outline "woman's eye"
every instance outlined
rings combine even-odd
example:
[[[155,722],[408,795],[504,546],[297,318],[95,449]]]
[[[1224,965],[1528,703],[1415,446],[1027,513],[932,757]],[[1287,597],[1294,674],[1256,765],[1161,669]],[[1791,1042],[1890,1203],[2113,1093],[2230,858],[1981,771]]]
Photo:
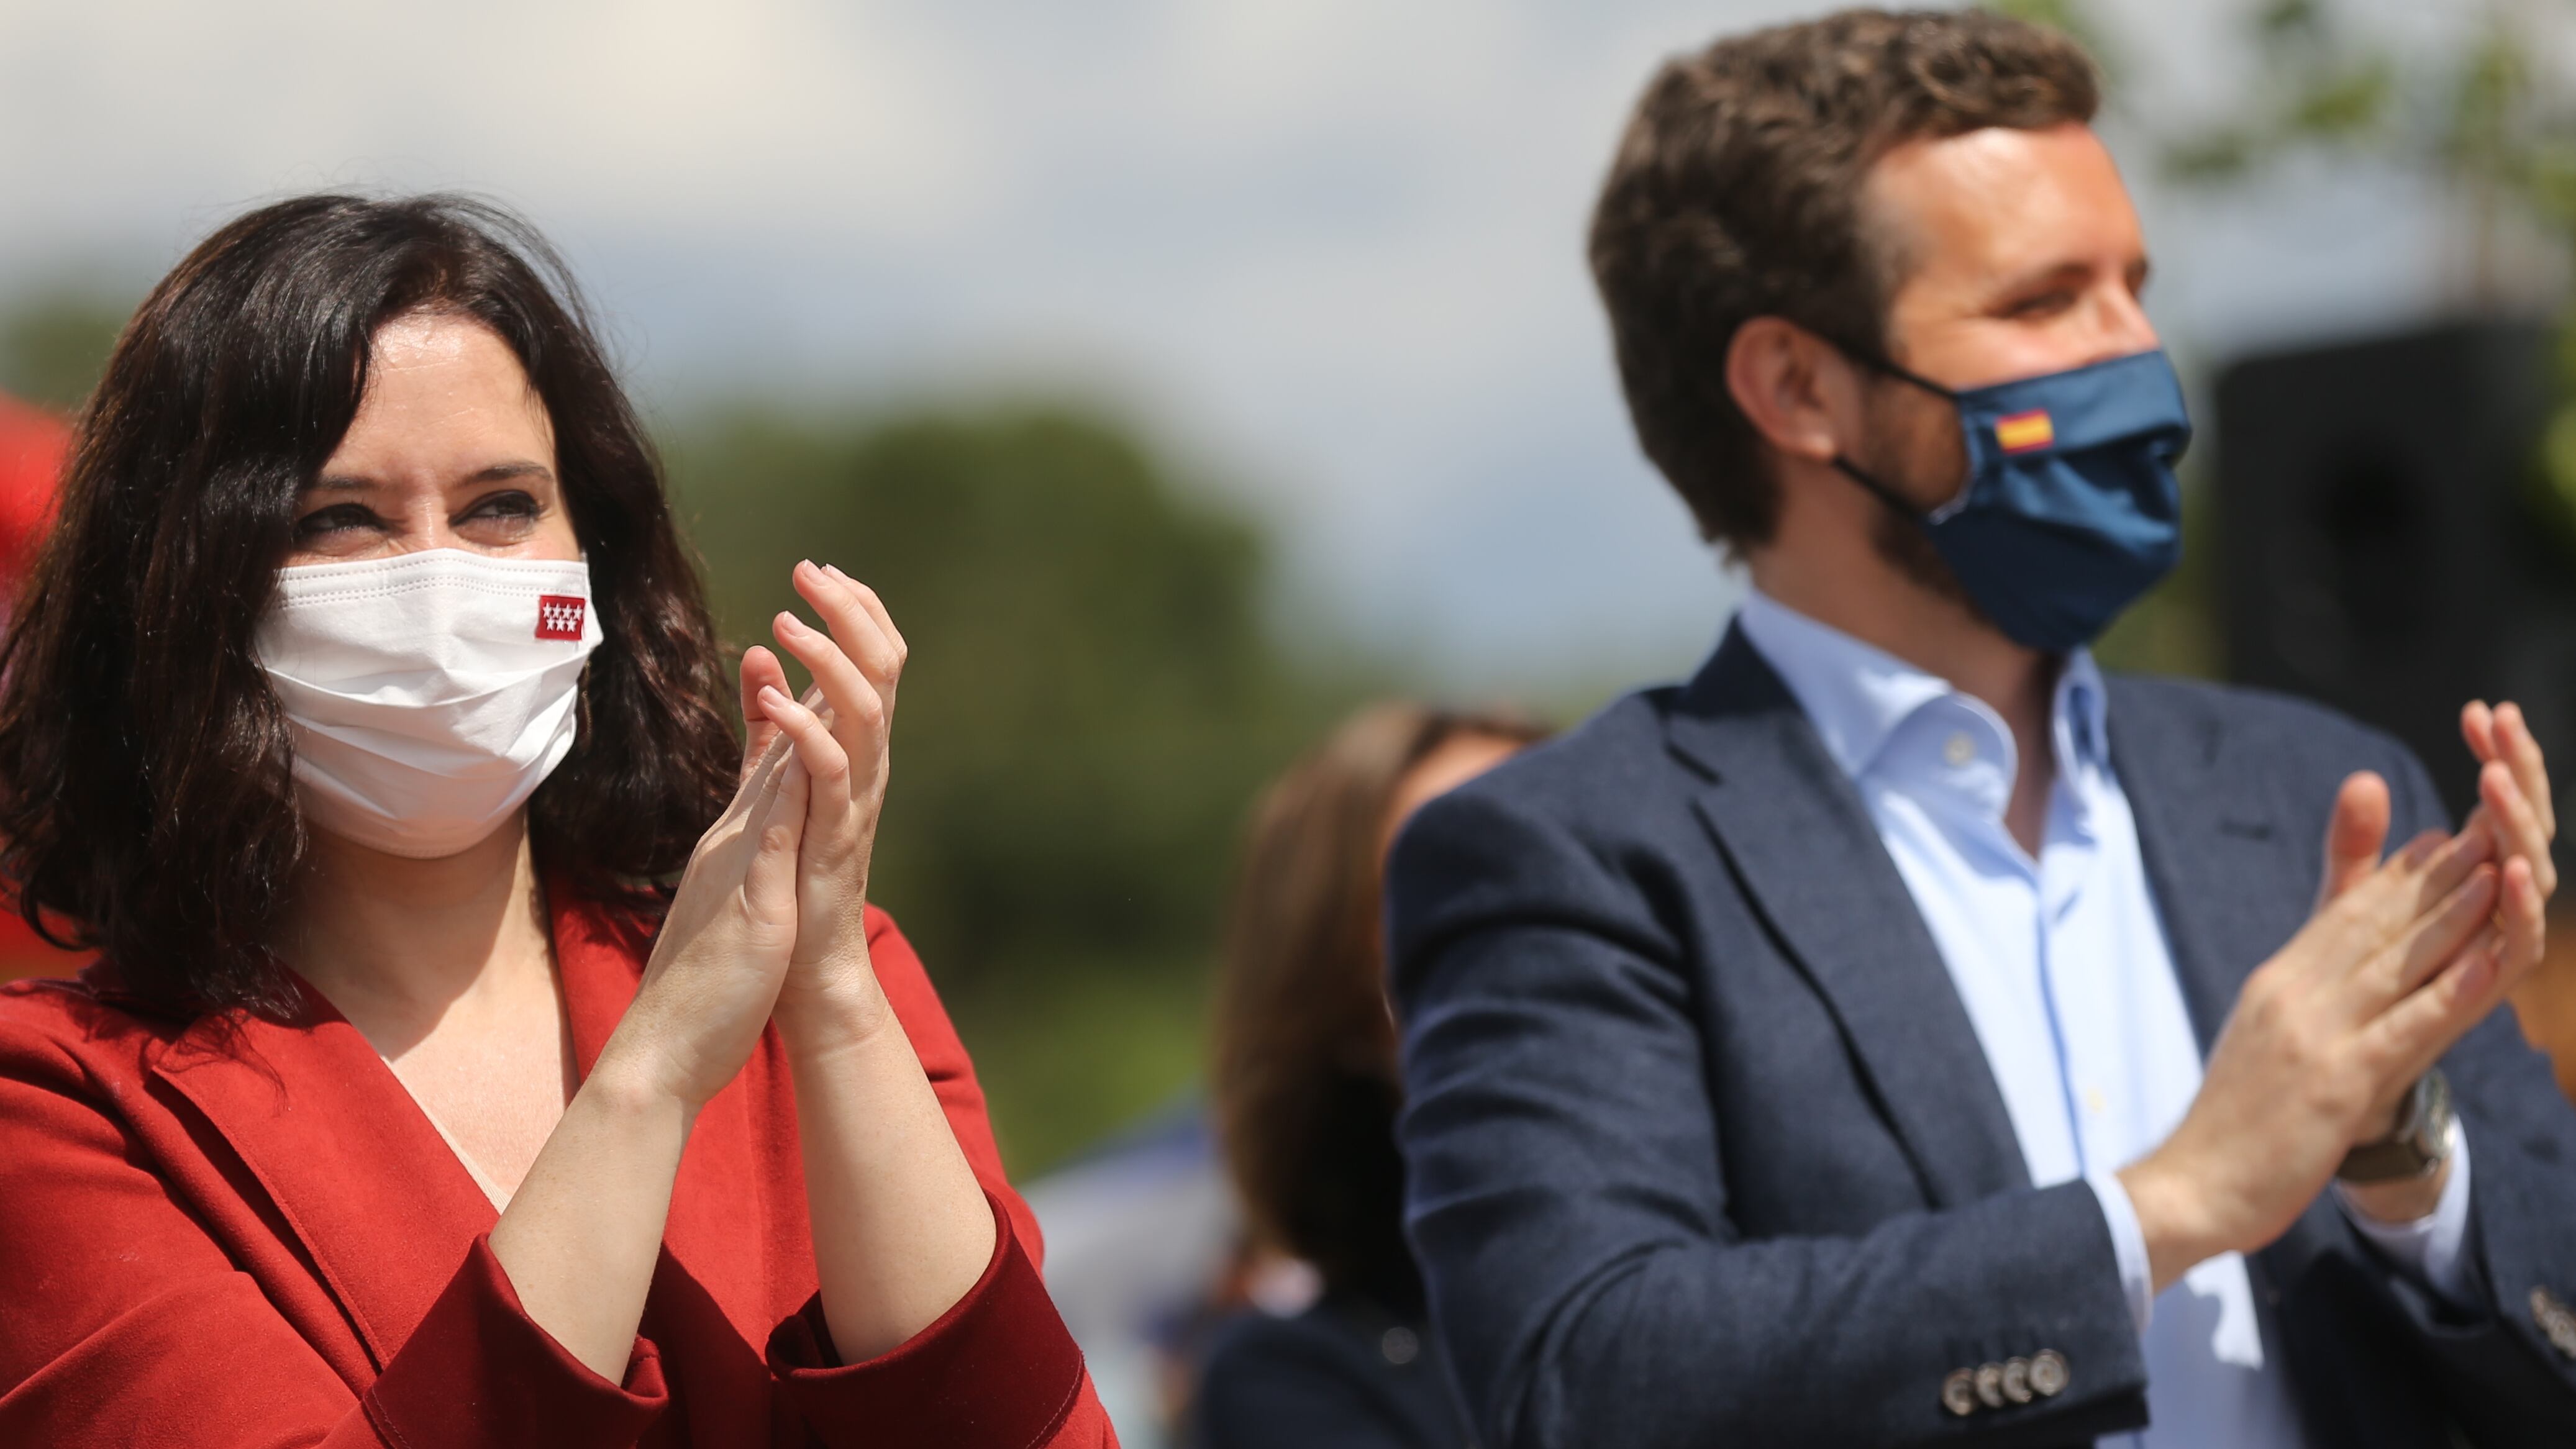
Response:
[[[362,505],[344,503],[320,509],[299,519],[296,524],[296,535],[299,539],[308,540],[347,530],[381,528],[381,521],[372,510]]]
[[[542,511],[534,497],[527,493],[513,490],[486,496],[476,501],[458,522],[481,519],[513,521],[533,519]]]

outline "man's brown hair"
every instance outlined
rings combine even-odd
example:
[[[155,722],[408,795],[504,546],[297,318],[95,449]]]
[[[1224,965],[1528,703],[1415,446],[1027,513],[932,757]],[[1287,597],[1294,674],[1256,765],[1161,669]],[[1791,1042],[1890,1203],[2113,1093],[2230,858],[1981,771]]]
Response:
[[[1869,167],[1897,145],[2000,125],[2027,130],[2092,119],[2100,87],[2090,58],[2062,33],[1982,11],[1894,13],[1856,10],[1727,39],[1666,64],[1648,85],[1619,147],[1593,217],[1588,256],[1611,322],[1625,396],[1644,450],[1684,498],[1706,537],[1740,550],[1767,542],[1777,523],[1778,487],[1755,432],[1726,387],[1726,356],[1738,327],[1755,316],[1780,316],[1864,356],[1884,352],[1884,315],[1898,277],[1895,262],[1863,234],[1859,195]]]

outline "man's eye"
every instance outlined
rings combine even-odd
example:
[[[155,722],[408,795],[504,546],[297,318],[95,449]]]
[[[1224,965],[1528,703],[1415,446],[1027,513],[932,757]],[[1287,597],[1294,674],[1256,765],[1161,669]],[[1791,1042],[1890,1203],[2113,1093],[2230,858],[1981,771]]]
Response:
[[[2013,317],[2031,317],[2046,316],[2064,310],[2074,303],[2073,293],[2060,290],[2053,290],[2015,300],[2006,307],[2006,315]]]
[[[338,504],[318,510],[299,519],[295,525],[298,539],[310,539],[341,531],[381,527],[381,521],[372,510],[357,504]]]

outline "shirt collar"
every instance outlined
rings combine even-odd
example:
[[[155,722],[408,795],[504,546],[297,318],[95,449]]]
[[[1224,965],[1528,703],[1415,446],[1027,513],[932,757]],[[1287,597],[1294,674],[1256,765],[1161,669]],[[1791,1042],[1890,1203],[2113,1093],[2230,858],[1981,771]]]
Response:
[[[1838,766],[1852,779],[1869,769],[1899,726],[1927,705],[1946,698],[1967,698],[1948,681],[1803,614],[1752,587],[1740,607],[1736,621],[1800,705]],[[2061,751],[2071,746],[2080,762],[2100,766],[2108,760],[2103,678],[2089,650],[2078,648],[2066,657],[2053,695],[2052,735]]]

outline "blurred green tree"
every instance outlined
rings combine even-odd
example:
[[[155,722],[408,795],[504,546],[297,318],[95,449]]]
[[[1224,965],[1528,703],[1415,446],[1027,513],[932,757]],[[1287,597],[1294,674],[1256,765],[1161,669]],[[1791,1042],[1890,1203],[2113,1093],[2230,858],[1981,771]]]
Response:
[[[2166,174],[2192,186],[2240,185],[2292,155],[2315,154],[2389,167],[2422,178],[2445,203],[2458,246],[2454,304],[2471,315],[2524,312],[2540,306],[2528,273],[2532,243],[2576,263],[2576,99],[2558,72],[2536,64],[2532,8],[2506,0],[2486,0],[2458,12],[2461,23],[2449,45],[2403,45],[2363,23],[2351,7],[2326,0],[2263,0],[2245,12],[2245,25],[2265,81],[2235,113],[2166,139]],[[2576,561],[2576,328],[2560,325],[2559,408],[2529,470],[2522,504],[2530,516],[2535,544]]]
[[[871,891],[922,949],[975,1051],[1017,1171],[1036,1169],[1166,1098],[1196,1073],[1203,982],[1248,799],[1347,697],[1298,666],[1265,615],[1261,539],[1244,519],[1185,488],[1124,429],[1070,409],[1029,408],[910,416],[839,426],[758,413],[715,419],[668,435],[674,490],[705,559],[721,624],[736,647],[766,639],[777,610],[806,610],[787,582],[798,558],[834,563],[878,589],[911,649],[896,722],[893,775]]]
[[[0,390],[64,412],[76,409],[92,390],[132,306],[88,289],[59,289],[39,293],[0,317]]]

